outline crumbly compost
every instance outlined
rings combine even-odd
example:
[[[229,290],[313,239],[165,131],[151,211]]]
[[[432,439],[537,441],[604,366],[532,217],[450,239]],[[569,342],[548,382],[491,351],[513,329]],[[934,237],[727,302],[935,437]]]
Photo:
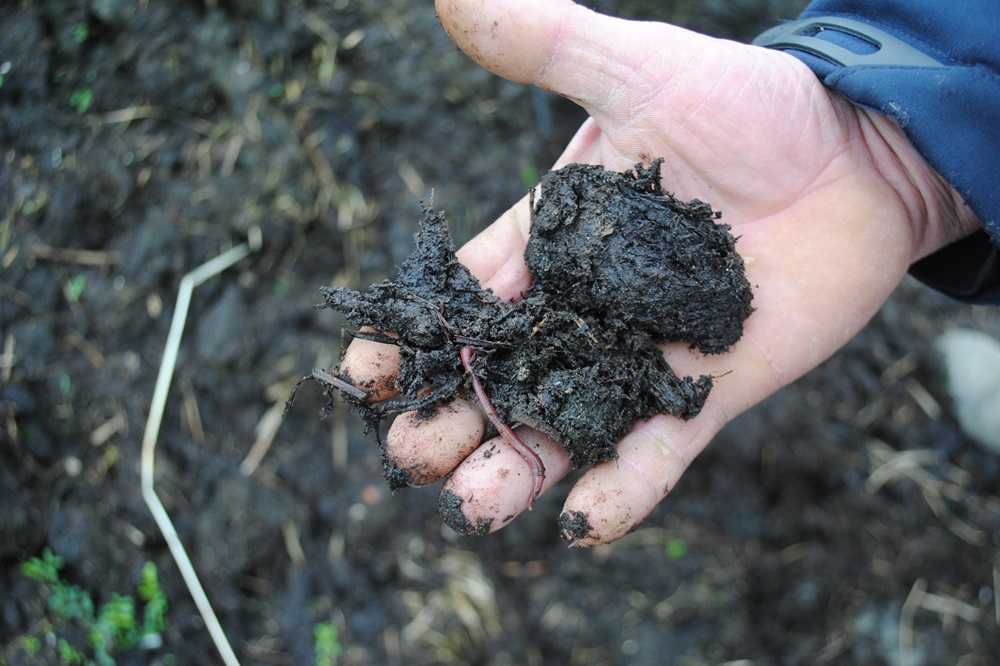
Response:
[[[514,304],[501,301],[458,262],[443,213],[425,207],[413,252],[404,262],[396,279],[376,284],[363,292],[341,287],[322,287],[326,307],[342,312],[355,335],[399,346],[398,397],[373,404],[342,374],[334,384],[320,377],[331,399],[336,389],[358,408],[370,429],[391,413],[414,410],[429,417],[438,406],[471,389],[471,371],[504,424],[527,424],[561,441],[575,467],[616,459],[616,444],[637,420],[664,413],[688,419],[698,415],[711,389],[713,377],[678,377],[665,361],[658,344],[682,341],[707,354],[723,353],[742,336],[743,322],[751,312],[751,289],[728,226],[716,222],[720,215],[700,201],[682,202],[662,190],[659,161],[620,174],[594,165],[572,164],[542,177],[540,198],[531,202],[531,232],[524,256],[534,283]]]

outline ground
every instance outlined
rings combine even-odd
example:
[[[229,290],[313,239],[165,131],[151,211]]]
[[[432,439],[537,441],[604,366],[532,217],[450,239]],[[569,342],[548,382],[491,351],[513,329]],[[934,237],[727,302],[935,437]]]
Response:
[[[311,309],[325,283],[361,287],[393,274],[411,248],[423,198],[446,210],[459,243],[516,201],[556,157],[582,118],[570,103],[494,78],[468,61],[447,40],[428,1],[213,0],[172,2],[20,0],[0,8],[0,497],[0,663],[53,661],[50,635],[75,635],[46,611],[43,587],[21,574],[20,564],[48,547],[65,559],[64,577],[100,603],[136,589],[144,561],[155,561],[170,605],[162,647],[119,654],[119,663],[204,663],[215,649],[138,488],[140,443],[182,275],[260,230],[261,249],[195,291],[158,443],[156,485],[242,663],[312,664],[317,626],[336,626],[341,663],[613,664],[720,663],[987,664],[1000,650],[997,595],[1000,590],[1000,461],[960,434],[933,346],[936,335],[957,325],[1000,335],[998,310],[958,304],[908,280],[862,333],[824,365],[729,425],[640,529],[614,545],[568,551],[555,525],[569,482],[540,499],[533,511],[494,536],[461,538],[442,525],[435,489],[387,491],[375,445],[344,410],[319,420],[322,397],[307,390],[276,433],[266,427],[296,381],[313,368],[335,365],[342,322]],[[745,40],[795,9],[793,2],[601,2],[610,13],[674,21],[711,34]],[[259,466],[243,464],[257,442]]]

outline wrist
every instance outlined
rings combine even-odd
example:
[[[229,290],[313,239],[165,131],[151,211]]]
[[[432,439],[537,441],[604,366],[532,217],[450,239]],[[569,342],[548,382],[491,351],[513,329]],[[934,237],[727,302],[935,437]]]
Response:
[[[857,107],[869,134],[879,134],[880,168],[892,175],[911,226],[912,244],[905,249],[919,263],[910,269],[918,279],[951,296],[975,302],[1000,302],[1000,197],[996,196],[995,175],[1000,169],[996,128],[1000,123],[1000,61],[996,49],[996,22],[982,19],[993,8],[991,0],[972,0],[968,11],[957,11],[950,3],[859,3],[840,0],[813,0],[799,19],[763,33],[753,43],[785,51],[804,62],[824,84]]]
[[[865,110],[859,110],[861,128],[875,165],[882,176],[895,190],[906,212],[908,225],[912,233],[913,262],[921,259],[983,228],[981,222],[954,187],[931,167],[895,122],[883,115]]]

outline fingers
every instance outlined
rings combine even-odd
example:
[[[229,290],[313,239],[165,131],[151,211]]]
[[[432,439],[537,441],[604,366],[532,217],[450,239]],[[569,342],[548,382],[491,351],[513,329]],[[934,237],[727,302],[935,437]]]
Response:
[[[429,419],[419,417],[416,412],[405,413],[396,418],[387,434],[384,454],[393,478],[402,484],[417,487],[436,482],[452,471],[480,445],[485,429],[485,419],[474,403],[464,399],[456,399],[438,409],[437,414]]]
[[[532,500],[534,483],[532,466],[511,446],[500,437],[485,442],[462,463],[444,485],[439,502],[439,509],[446,523],[453,529],[463,535],[484,534],[501,529],[527,508]],[[568,456],[560,444],[536,430],[523,426],[516,429],[518,436],[541,457],[545,470],[541,491],[542,495],[569,472],[571,468]]]
[[[558,521],[561,533],[571,546],[588,547],[617,540],[635,529],[673,488],[691,463],[721,426],[703,415],[687,422],[661,415],[640,424],[622,440],[618,447],[619,459],[599,464],[587,472],[571,490]]]
[[[426,485],[439,480],[456,468],[480,444],[485,428],[485,418],[477,406],[468,400],[457,399],[440,408],[432,418],[419,418],[416,413],[401,414],[390,426],[383,453],[386,473],[393,487]],[[518,298],[530,286],[530,275],[524,263],[523,254],[530,225],[529,198],[525,197],[458,252],[458,258],[489,288],[504,301]],[[399,348],[356,338],[344,352],[339,370],[357,386],[365,390],[372,402],[380,402],[399,395],[395,383],[399,358]]]
[[[366,391],[370,402],[381,402],[399,394],[394,383],[398,372],[399,352],[397,347],[356,338],[346,349],[340,365],[340,372],[352,381],[354,385]]]

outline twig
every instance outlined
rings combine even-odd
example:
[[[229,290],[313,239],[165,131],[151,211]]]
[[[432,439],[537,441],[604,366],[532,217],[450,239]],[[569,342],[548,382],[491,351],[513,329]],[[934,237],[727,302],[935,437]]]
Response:
[[[117,407],[113,416],[93,430],[90,437],[90,443],[94,446],[102,446],[113,436],[126,430],[127,424],[125,413],[120,407]]]
[[[191,299],[194,288],[230,267],[259,246],[259,235],[252,242],[235,247],[194,269],[182,278],[178,291],[177,301],[156,383],[143,438],[140,470],[142,496],[158,525],[224,663],[228,666],[238,666],[239,662],[218,620],[173,524],[154,487],[155,448]]]
[[[120,252],[112,251],[91,250],[74,248],[62,248],[41,244],[31,244],[26,249],[36,259],[96,267],[104,267],[119,263],[121,259]]]
[[[314,368],[310,377],[339,390],[359,400],[368,400],[368,393],[343,380],[329,372],[318,368]]]
[[[285,417],[292,407],[298,391],[305,382],[312,381],[318,381],[327,387],[327,396],[331,398],[331,402],[327,406],[324,415],[328,413],[333,400],[332,390],[337,389],[359,402],[367,404],[369,397],[368,393],[344,380],[321,368],[314,368],[311,374],[304,377],[296,383],[286,401],[281,416]]]

